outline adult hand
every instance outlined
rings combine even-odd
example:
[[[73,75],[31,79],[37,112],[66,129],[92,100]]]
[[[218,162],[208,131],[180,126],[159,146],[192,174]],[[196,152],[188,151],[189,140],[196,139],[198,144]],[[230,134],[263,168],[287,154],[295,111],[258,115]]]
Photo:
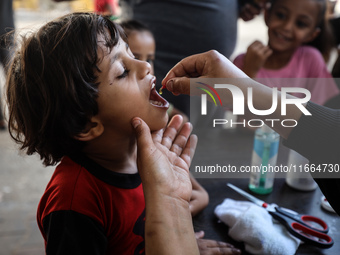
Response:
[[[190,78],[250,78],[235,66],[225,57],[221,54],[214,50],[212,50],[207,52],[200,54],[193,55],[185,58],[173,67],[168,73],[162,82],[162,86],[167,88],[171,92],[176,95],[181,94],[190,94]]]
[[[240,89],[244,96],[244,98],[248,98],[248,91],[252,90],[253,108],[260,110],[266,110],[272,108],[272,89],[251,79],[243,72],[234,65],[226,58],[216,51],[211,51],[204,53],[190,56],[182,60],[171,69],[163,80],[161,84],[174,94],[198,95],[205,92],[199,89],[200,84],[194,82],[192,87],[190,87],[190,78],[228,78],[227,83],[236,86]],[[268,115],[255,115],[246,107],[244,117],[246,119],[254,118],[267,119],[276,119],[280,120],[287,119],[293,119],[298,121],[302,114],[300,110],[296,105],[292,104],[287,105],[287,115],[281,115],[281,103],[280,92],[278,92],[278,106],[272,114]],[[229,106],[233,100],[233,94],[227,89],[216,89],[224,106]],[[293,127],[288,128],[280,125],[280,122],[275,122],[272,128],[284,138],[288,137],[293,128]],[[288,95],[288,97],[293,99],[294,97]]]
[[[145,122],[139,118],[133,118],[132,124],[136,131],[137,145],[137,160],[138,170],[142,180],[146,206],[145,229],[145,246],[146,254],[165,254],[195,255],[199,254],[196,239],[194,233],[189,205],[192,188],[189,175],[189,168],[191,161],[197,142],[197,136],[190,136],[192,128],[190,123],[185,123],[181,129],[183,118],[178,115],[171,120],[166,129],[151,133],[149,128]]]
[[[137,138],[137,162],[140,175],[146,189],[157,189],[158,192],[189,202],[191,195],[192,187],[189,175],[189,169],[191,162],[197,143],[197,137],[194,135],[190,136],[192,130],[192,126],[189,122],[182,125],[183,117],[179,115],[175,115],[169,123],[166,129],[157,131],[151,133],[149,128],[144,121],[138,118],[133,119],[133,125],[135,126]],[[146,186],[150,183],[150,187]]]

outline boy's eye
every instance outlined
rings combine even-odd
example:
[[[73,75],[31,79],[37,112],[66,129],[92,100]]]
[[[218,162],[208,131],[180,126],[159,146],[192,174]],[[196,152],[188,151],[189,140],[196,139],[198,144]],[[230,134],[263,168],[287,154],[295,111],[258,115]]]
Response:
[[[132,53],[134,58],[135,59],[140,60],[140,55],[135,53]]]
[[[122,74],[117,77],[119,79],[126,78],[124,77],[128,76],[130,70],[129,70],[125,68],[124,69],[124,70]]]
[[[147,59],[147,62],[151,65],[153,65],[154,61],[154,59]]]

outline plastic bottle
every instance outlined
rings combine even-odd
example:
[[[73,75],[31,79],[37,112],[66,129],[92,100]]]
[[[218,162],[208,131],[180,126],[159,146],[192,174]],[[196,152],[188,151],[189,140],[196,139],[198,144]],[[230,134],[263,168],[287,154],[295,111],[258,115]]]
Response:
[[[269,127],[264,124],[262,127],[256,130],[254,140],[254,147],[252,157],[252,170],[250,177],[249,189],[253,192],[259,194],[267,194],[271,192],[273,188],[274,178],[275,172],[269,170],[274,168],[276,166],[278,150],[279,146],[279,135]],[[256,169],[256,171],[253,170]]]
[[[300,168],[309,163],[308,159],[305,158],[301,155],[293,150],[290,150],[287,163],[288,166],[293,166],[296,170],[296,172],[292,171],[287,173],[286,178],[286,182],[289,186],[298,190],[305,191],[311,191],[316,189],[317,188],[317,184],[309,173],[301,170]]]

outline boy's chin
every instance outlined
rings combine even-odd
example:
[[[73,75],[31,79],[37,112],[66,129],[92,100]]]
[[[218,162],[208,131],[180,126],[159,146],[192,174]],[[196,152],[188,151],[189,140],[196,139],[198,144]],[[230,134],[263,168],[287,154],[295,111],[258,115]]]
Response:
[[[152,123],[147,123],[151,131],[157,131],[162,129],[165,128],[168,122],[168,115],[167,113],[165,117],[164,115],[164,118],[156,120]]]

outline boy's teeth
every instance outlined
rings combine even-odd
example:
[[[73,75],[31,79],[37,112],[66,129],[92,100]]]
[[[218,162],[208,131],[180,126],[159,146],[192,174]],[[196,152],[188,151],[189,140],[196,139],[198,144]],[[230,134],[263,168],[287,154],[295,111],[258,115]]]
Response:
[[[153,83],[151,88],[152,90],[155,86],[155,83]]]
[[[155,105],[162,106],[163,104],[161,102],[152,100],[149,100],[150,103]]]

